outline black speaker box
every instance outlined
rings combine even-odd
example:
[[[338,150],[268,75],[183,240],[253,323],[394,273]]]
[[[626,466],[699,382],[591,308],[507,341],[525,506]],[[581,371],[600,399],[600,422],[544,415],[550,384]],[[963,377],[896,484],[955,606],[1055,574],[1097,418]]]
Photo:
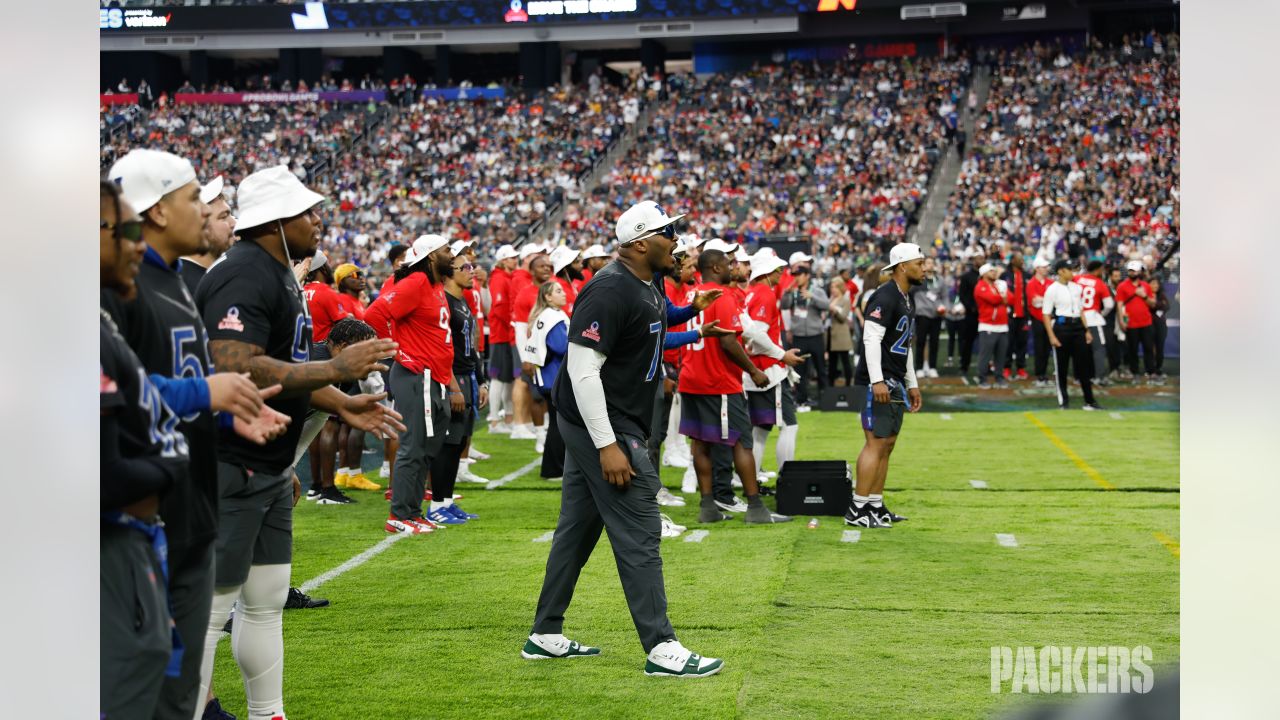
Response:
[[[847,387],[829,387],[822,390],[819,400],[819,410],[824,411],[844,411],[861,412],[866,400],[866,386],[849,386]]]
[[[844,461],[804,461],[790,460],[784,466],[777,481],[777,512],[786,515],[802,516],[807,515],[843,516],[850,505],[853,489],[852,477],[848,463]]]

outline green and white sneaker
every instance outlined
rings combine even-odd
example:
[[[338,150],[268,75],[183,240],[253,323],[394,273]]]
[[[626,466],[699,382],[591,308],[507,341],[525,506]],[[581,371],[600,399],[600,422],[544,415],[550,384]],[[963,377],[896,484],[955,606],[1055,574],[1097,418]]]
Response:
[[[677,641],[673,640],[659,644],[652,649],[646,661],[645,672],[646,676],[691,678],[704,677],[716,674],[723,668],[723,660],[703,657],[685,648]]]
[[[570,640],[561,634],[535,634],[530,634],[520,654],[523,658],[532,660],[573,658],[597,656],[601,653],[600,648],[584,646],[575,641]]]

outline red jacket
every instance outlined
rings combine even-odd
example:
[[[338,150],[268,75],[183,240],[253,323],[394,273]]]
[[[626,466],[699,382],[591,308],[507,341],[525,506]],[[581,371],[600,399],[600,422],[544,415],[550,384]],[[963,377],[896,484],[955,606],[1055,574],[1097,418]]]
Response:
[[[491,304],[488,321],[490,330],[489,339],[491,343],[511,344],[514,336],[511,321],[511,311],[513,298],[510,291],[511,273],[499,268],[495,268],[490,276],[489,285]]]
[[[446,385],[452,378],[453,349],[449,326],[450,315],[443,285],[432,285],[424,272],[414,272],[394,285],[388,292],[380,296],[366,311],[366,320],[380,337],[389,337],[399,344],[396,361],[412,372],[419,373],[430,368],[432,381]]]
[[[347,317],[350,311],[343,308],[341,295],[329,285],[322,282],[313,282],[304,286],[303,291],[313,323],[312,337],[314,342],[321,342],[325,341],[332,325],[338,321]]]
[[[1117,286],[1115,297],[1116,304],[1122,304],[1127,312],[1128,322],[1127,327],[1133,329],[1140,329],[1153,324],[1151,308],[1147,305],[1144,298],[1138,296],[1136,292],[1139,288],[1143,289],[1147,298],[1155,297],[1153,290],[1147,282],[1139,279],[1136,284],[1132,280],[1126,279]]]
[[[994,283],[980,278],[974,290],[974,295],[978,308],[978,320],[979,324],[1000,325],[1007,325],[1009,317],[1008,306],[1005,298],[1000,295]]]
[[[567,315],[572,315],[572,308],[578,292],[573,283],[558,276],[553,276],[553,279],[561,286],[565,293],[567,301],[562,310]]]
[[[1027,305],[1030,316],[1038,323],[1043,322],[1043,314],[1041,309],[1043,298],[1047,289],[1052,283],[1053,279],[1047,276],[1044,278],[1038,278],[1034,277],[1027,282],[1026,292],[1027,294]]]
[[[1010,311],[1013,318],[1018,319],[1025,319],[1027,315],[1025,299],[1027,282],[1025,274],[1021,271],[1010,269],[1007,280],[1009,288],[1009,295]]]

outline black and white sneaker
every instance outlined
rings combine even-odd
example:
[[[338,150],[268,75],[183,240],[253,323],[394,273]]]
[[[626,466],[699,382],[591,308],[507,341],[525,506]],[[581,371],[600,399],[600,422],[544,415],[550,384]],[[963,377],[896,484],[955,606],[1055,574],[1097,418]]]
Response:
[[[877,508],[873,507],[872,509],[883,521],[887,516],[888,524],[901,522],[907,520],[906,516],[901,516],[888,509],[887,506],[882,503],[881,507]]]
[[[312,486],[305,495],[305,499],[309,501],[314,501],[318,500],[322,496],[322,492],[320,488],[316,486]]]
[[[1103,409],[1102,407],[1096,403],[1087,403],[1081,408],[1085,411],[1099,411]]]
[[[326,607],[330,605],[330,601],[323,598],[314,598],[304,593],[298,588],[290,588],[286,600],[285,609],[310,609]]]
[[[874,514],[869,504],[865,504],[862,508],[857,508],[853,505],[850,506],[844,517],[844,521],[847,525],[869,529],[887,527],[892,526],[884,524],[881,519]]]
[[[328,487],[321,490],[320,497],[315,501],[319,505],[337,505],[352,504],[357,501],[347,496],[335,487]]]

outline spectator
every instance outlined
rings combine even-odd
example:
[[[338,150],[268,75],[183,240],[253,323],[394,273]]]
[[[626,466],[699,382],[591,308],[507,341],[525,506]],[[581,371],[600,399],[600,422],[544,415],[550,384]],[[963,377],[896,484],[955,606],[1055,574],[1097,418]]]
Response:
[[[1127,338],[1127,360],[1130,374],[1136,379],[1138,375],[1138,347],[1142,347],[1143,367],[1148,382],[1155,382],[1156,363],[1155,358],[1155,331],[1152,314],[1157,302],[1152,287],[1141,277],[1144,270],[1141,260],[1133,260],[1126,264],[1128,278],[1120,283],[1116,291],[1116,301],[1120,309],[1120,321]]]
[[[984,275],[980,270],[985,264],[985,254],[981,251],[975,251],[969,257],[970,266],[959,278],[957,292],[958,300],[964,311],[963,316],[959,323],[960,363],[962,378],[968,378],[974,342],[978,339],[980,316],[979,310],[974,291]],[[980,365],[978,369],[979,373],[985,375],[986,370]]]
[[[989,372],[999,386],[1004,387],[1008,384],[999,371],[1003,366],[1008,349],[1009,335],[1009,298],[1007,282],[999,278],[1001,269],[998,264],[986,263],[979,268],[980,279],[974,289],[977,311],[979,353],[975,379],[981,389],[990,389],[993,385],[986,380]]]
[[[1028,280],[1024,267],[1024,260],[1021,253],[1014,251],[1010,257],[1010,266],[1005,275],[1004,279],[1009,291],[1009,351],[1003,367],[1003,377],[1008,381],[1015,372],[1017,380],[1027,380],[1026,361],[1028,338],[1028,315],[1026,303],[1026,285]]]
[[[830,279],[830,300],[829,304],[830,322],[828,346],[829,377],[828,384],[836,387],[837,375],[842,378],[844,387],[852,385],[853,377],[851,362],[851,355],[853,351],[851,325],[854,321],[852,302],[845,280],[837,276]]]
[[[941,365],[938,357],[941,323],[947,312],[942,284],[936,273],[936,264],[933,258],[926,258],[924,265],[925,276],[922,283],[912,288],[912,302],[914,306],[915,338],[915,351],[914,356],[919,377],[938,378],[937,367]]]
[[[827,387],[826,352],[824,346],[824,316],[829,307],[829,299],[821,287],[814,284],[808,264],[801,264],[792,268],[794,279],[792,287],[783,295],[781,308],[784,312],[790,311],[790,346],[804,354],[804,362],[796,368],[800,376],[796,390],[798,406],[811,408],[816,405],[822,391]],[[810,369],[816,374],[817,393],[811,397],[808,387]]]

